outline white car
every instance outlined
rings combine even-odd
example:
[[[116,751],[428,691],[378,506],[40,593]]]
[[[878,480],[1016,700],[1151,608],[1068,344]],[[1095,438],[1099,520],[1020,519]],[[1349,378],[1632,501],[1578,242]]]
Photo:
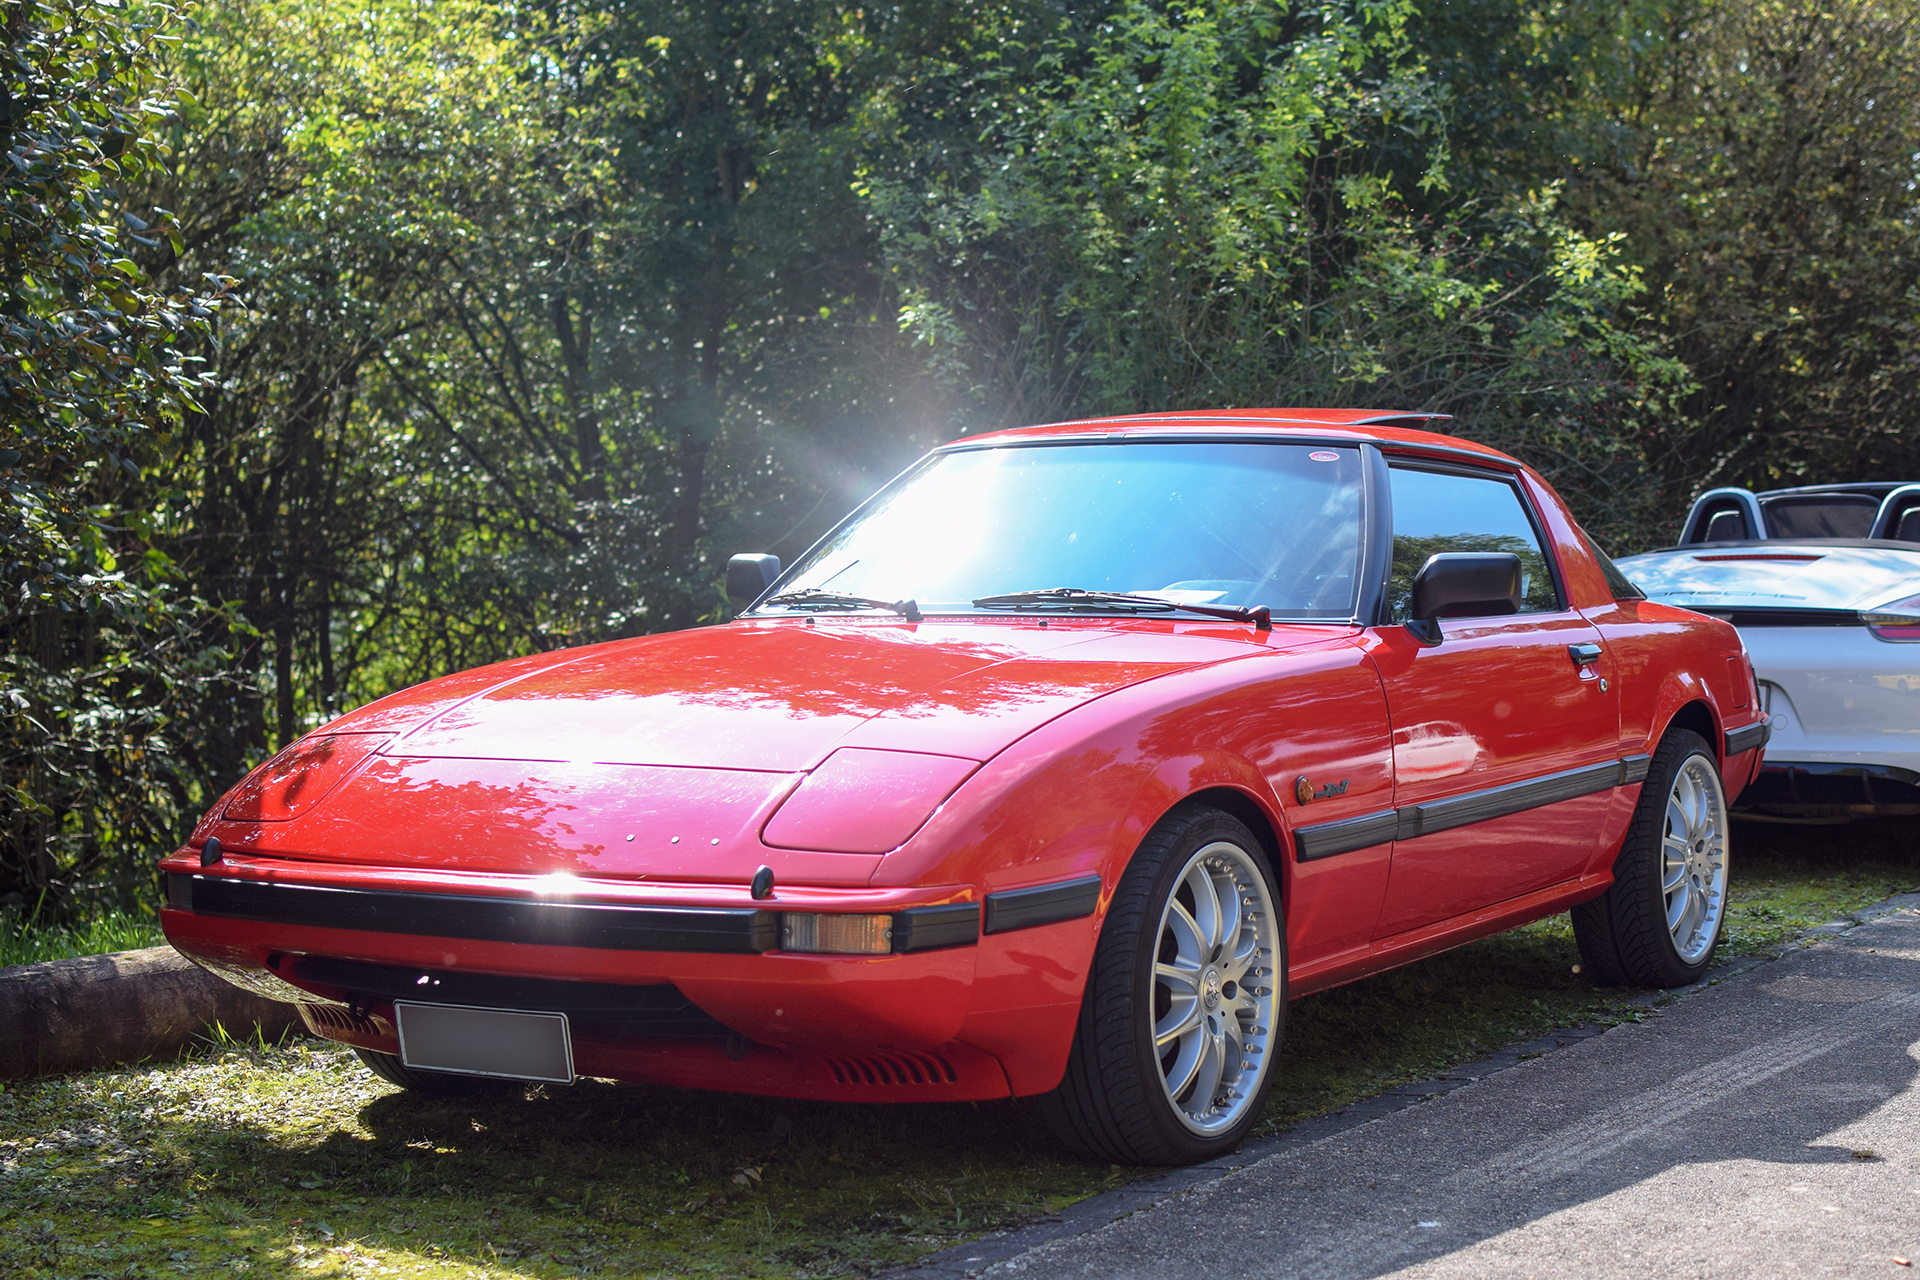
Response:
[[[1838,485],[1761,493],[1724,489],[1708,492],[1696,502],[1677,547],[1622,558],[1618,567],[1649,597],[1731,621],[1746,645],[1772,729],[1762,771],[1740,797],[1740,808],[1756,813],[1819,818],[1920,813],[1920,486]],[[1856,529],[1876,536],[1828,537],[1793,536],[1804,528]]]
[[[1811,486],[1756,492],[1734,486],[1706,491],[1693,504],[1679,540],[1681,545],[1758,539],[1859,538],[1920,543],[1920,484],[1889,482],[1859,482]]]

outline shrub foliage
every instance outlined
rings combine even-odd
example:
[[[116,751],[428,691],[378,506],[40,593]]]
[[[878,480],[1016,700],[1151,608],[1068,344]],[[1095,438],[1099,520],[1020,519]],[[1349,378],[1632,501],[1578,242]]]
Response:
[[[1698,486],[1920,473],[1914,434],[1918,66],[1907,8],[1784,0],[1636,0],[1619,7],[1521,5],[1517,0],[889,1],[207,0],[185,17],[157,0],[3,0],[0,285],[0,904],[57,916],[148,895],[151,863],[249,765],[345,708],[416,680],[507,655],[723,617],[718,566],[739,549],[797,555],[843,510],[927,446],[959,433],[1070,416],[1203,406],[1353,404],[1426,410],[1541,467],[1610,550],[1660,543]]]

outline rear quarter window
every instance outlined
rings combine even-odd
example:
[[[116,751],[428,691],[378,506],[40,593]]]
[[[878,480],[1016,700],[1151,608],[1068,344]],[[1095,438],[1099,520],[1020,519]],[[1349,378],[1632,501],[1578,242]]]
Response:
[[[1582,529],[1581,538],[1603,574],[1613,598],[1617,600],[1646,599],[1645,592],[1635,585]]]

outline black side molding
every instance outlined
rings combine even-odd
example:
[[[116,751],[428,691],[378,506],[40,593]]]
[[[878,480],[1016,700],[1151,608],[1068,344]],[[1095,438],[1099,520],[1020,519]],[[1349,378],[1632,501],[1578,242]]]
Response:
[[[1389,809],[1349,819],[1303,827],[1295,829],[1296,861],[1306,862],[1380,844],[1395,839],[1399,825],[1399,812]]]
[[[1645,780],[1651,757],[1638,755],[1437,800],[1294,829],[1296,862],[1305,862],[1377,845],[1392,840],[1408,840]]]
[[[193,913],[220,917],[412,935],[623,950],[756,954],[776,949],[779,940],[778,913],[750,908],[652,907],[308,886],[169,873],[168,899],[176,907],[185,896]]]
[[[1098,875],[1060,883],[987,894],[984,901],[984,933],[991,934],[1026,928],[1089,916],[1097,908],[1102,884]]]
[[[1763,745],[1771,738],[1771,719],[1764,719],[1756,723],[1739,729],[1726,731],[1724,735],[1724,755],[1729,757]]]
[[[912,908],[894,913],[892,926],[893,952],[901,953],[976,944],[980,934],[981,909],[978,903],[953,904]]]
[[[1401,808],[1398,839],[1409,839],[1505,816],[1605,790],[1619,785],[1620,761],[1611,762],[1560,772],[1436,801]]]

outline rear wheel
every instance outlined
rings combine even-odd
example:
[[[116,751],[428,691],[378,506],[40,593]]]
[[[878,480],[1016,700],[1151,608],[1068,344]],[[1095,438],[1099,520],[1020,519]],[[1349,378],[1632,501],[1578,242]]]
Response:
[[[1270,1085],[1272,1060],[1281,1042],[1285,1012],[1285,939],[1279,897],[1258,842],[1244,824],[1221,811],[1197,806],[1169,813],[1145,838],[1115,892],[1095,954],[1065,1079],[1047,1101],[1048,1116],[1062,1139],[1087,1155],[1124,1164],[1181,1164],[1210,1158],[1235,1148],[1255,1125]]]
[[[1572,918],[1581,955],[1596,981],[1604,985],[1682,986],[1703,977],[1717,948],[1725,918],[1729,827],[1725,794],[1716,760],[1707,742],[1689,730],[1669,731],[1653,756],[1631,825],[1614,867],[1614,883],[1604,895],[1573,909]]]
[[[384,1080],[415,1093],[443,1097],[472,1097],[493,1094],[503,1095],[519,1086],[519,1082],[504,1079],[409,1068],[399,1056],[357,1047],[354,1051],[372,1072]]]

